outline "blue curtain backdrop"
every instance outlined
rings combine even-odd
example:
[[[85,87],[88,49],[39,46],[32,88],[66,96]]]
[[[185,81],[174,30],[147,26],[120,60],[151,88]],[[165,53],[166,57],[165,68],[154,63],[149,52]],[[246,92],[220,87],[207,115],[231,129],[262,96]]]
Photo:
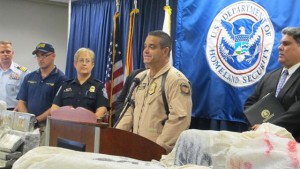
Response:
[[[83,0],[81,1],[76,1],[72,2],[72,7],[70,27],[70,32],[67,57],[66,74],[68,77],[72,78],[76,76],[76,71],[73,65],[74,55],[77,50],[82,47],[86,47],[90,48],[94,51],[96,56],[95,61],[95,66],[93,70],[93,76],[97,79],[101,79],[103,82],[104,78],[106,65],[106,56],[108,56],[108,52],[111,32],[112,32],[112,25],[115,8],[115,3],[110,0]]]
[[[297,8],[300,4],[299,0],[290,0],[284,1],[276,0],[272,1],[258,0],[247,1],[235,0],[178,0],[177,31],[176,38],[177,42],[176,49],[176,66],[188,77],[192,84],[193,90],[193,107],[191,128],[238,131],[242,131],[247,129],[246,121],[243,114],[243,105],[246,99],[252,92],[260,77],[266,72],[271,71],[281,66],[278,62],[278,47],[280,43],[282,29],[287,26],[300,27],[300,14]],[[244,54],[238,53],[242,48],[246,51]],[[257,39],[251,39],[254,32]]]
[[[138,0],[138,9],[140,9],[140,13],[136,15],[133,43],[133,51],[134,69],[144,67],[144,65],[142,56],[144,44],[144,40],[146,39],[148,32],[155,30],[161,30],[163,26],[164,16],[165,11],[163,9],[165,5],[165,0]],[[176,26],[177,4],[177,0],[171,0],[169,5],[172,9],[172,13],[171,32],[173,39],[173,49],[175,52],[175,42]]]
[[[95,78],[104,82],[105,78],[106,65],[108,56],[110,38],[113,28],[113,17],[116,10],[115,4],[115,0],[81,0],[72,2],[70,30],[67,59],[66,71],[66,75],[71,78],[76,77],[76,71],[73,65],[74,52],[81,47],[87,47],[93,49],[96,55],[96,60],[94,69],[92,73]],[[134,32],[133,43],[133,49],[134,69],[144,67],[142,56],[144,41],[149,31],[160,29],[162,29],[164,14],[163,8],[165,5],[165,0],[138,0],[137,7],[140,12],[136,15]],[[120,21],[122,46],[121,49],[123,56],[123,62],[126,56],[129,17],[130,11],[134,8],[133,0],[120,0]],[[172,34],[175,34],[175,28],[177,1],[173,1],[169,3],[173,10],[172,19]]]

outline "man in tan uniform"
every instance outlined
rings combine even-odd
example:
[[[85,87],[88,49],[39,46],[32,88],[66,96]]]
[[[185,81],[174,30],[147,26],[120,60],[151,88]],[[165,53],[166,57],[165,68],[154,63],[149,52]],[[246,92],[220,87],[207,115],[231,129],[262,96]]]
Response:
[[[144,63],[150,68],[135,76],[142,82],[135,88],[132,97],[136,107],[130,106],[116,127],[128,131],[132,131],[137,134],[149,139],[165,148],[169,153],[175,145],[177,139],[182,131],[188,129],[191,119],[192,102],[191,97],[191,87],[187,78],[178,70],[171,66],[169,60],[172,41],[169,35],[161,31],[154,31],[149,33],[145,41],[143,55]],[[169,112],[167,115],[162,96],[162,78],[165,74],[166,76],[164,87]]]

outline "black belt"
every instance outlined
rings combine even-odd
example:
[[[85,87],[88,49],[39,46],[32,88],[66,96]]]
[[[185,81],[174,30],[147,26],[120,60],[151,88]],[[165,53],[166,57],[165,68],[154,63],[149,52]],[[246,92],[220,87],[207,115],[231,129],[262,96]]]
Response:
[[[7,110],[11,110],[10,111],[14,110],[14,108],[7,108]]]

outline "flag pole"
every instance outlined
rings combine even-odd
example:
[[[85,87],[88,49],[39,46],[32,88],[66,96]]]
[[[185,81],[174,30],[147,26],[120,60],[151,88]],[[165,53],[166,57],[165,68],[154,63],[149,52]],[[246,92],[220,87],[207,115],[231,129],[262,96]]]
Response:
[[[169,5],[169,0],[166,0],[166,5],[164,7],[165,15],[164,19],[163,28],[162,30],[171,36],[171,18],[172,10],[170,6]],[[173,64],[173,62],[172,49],[170,49],[170,53],[169,62],[172,66]]]
[[[109,122],[109,127],[113,127],[112,126],[113,104],[112,105],[113,99],[114,82],[114,72],[115,66],[114,68],[115,63],[116,49],[116,32],[117,26],[116,28],[117,23],[116,23],[119,16],[119,10],[120,4],[119,0],[116,0],[116,12],[113,19],[113,35],[112,52],[112,65],[111,78],[111,82],[110,97],[110,106],[111,108],[109,112],[109,119],[108,124]]]
[[[127,43],[126,60],[126,69],[125,75],[126,77],[131,73],[133,65],[132,44],[133,39],[134,27],[135,16],[138,12],[139,14],[139,9],[137,7],[137,0],[134,0],[134,8],[130,13],[129,25],[128,38]]]
[[[137,9],[137,0],[134,0],[134,9]]]
[[[116,0],[116,12],[119,12],[120,8],[120,0]]]

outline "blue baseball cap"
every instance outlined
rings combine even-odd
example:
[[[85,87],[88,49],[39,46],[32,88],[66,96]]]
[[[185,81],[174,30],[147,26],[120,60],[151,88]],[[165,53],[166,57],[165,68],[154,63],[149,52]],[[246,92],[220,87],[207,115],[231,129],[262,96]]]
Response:
[[[55,51],[52,45],[48,43],[40,42],[42,43],[39,43],[36,47],[36,49],[31,53],[34,55],[39,51],[45,53],[52,52],[54,53]]]

